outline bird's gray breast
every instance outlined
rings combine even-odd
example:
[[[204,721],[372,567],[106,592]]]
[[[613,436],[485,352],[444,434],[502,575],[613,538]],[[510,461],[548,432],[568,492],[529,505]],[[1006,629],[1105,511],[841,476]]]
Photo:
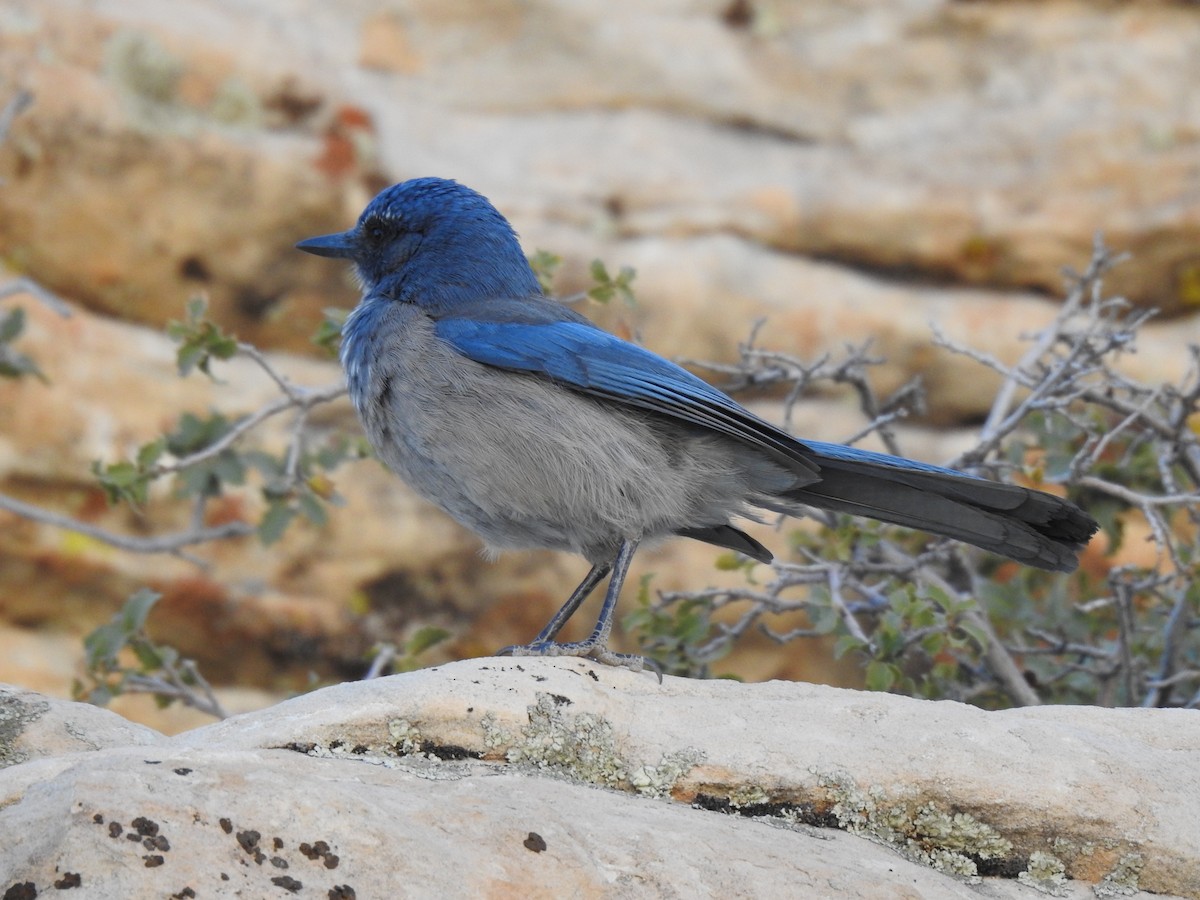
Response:
[[[747,496],[755,493],[739,451],[730,441],[554,383],[538,375],[512,372],[477,363],[436,337],[433,320],[414,305],[389,302],[356,310],[345,326],[342,355],[353,399],[368,436],[380,458],[416,490],[497,548],[540,547],[575,551],[595,560],[610,555],[621,540],[654,538],[685,527],[722,523],[745,508]]]

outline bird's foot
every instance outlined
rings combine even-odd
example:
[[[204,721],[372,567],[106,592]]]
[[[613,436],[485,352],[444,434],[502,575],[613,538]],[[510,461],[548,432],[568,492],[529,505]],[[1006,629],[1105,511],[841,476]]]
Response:
[[[611,650],[603,642],[588,640],[575,642],[536,641],[530,644],[509,646],[497,651],[496,656],[523,657],[576,657],[592,659],[604,665],[627,668],[636,672],[647,670],[654,672],[662,682],[662,668],[653,660],[639,655],[620,653]]]

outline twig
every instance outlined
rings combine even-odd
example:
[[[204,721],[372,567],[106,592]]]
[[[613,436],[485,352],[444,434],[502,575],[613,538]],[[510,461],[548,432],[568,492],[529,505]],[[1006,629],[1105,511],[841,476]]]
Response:
[[[157,464],[150,469],[150,476],[154,477],[183,470],[219,455],[244,435],[268,419],[298,405],[304,410],[316,404],[333,400],[345,393],[347,389],[343,382],[316,389],[301,389],[294,386],[290,388],[294,396],[284,396],[271,402],[234,423],[220,438],[198,451],[185,457],[178,458],[170,462]]]
[[[31,278],[21,276],[8,281],[0,286],[0,299],[19,294],[29,294],[53,311],[64,317],[71,317],[72,309],[66,301],[44,288]]]
[[[81,534],[126,551],[145,554],[164,553],[176,553],[183,548],[209,542],[248,535],[255,532],[255,527],[249,523],[236,521],[216,526],[191,529],[187,531],[145,538],[131,536],[109,531],[79,520],[0,494],[0,508],[14,513],[27,519]]]

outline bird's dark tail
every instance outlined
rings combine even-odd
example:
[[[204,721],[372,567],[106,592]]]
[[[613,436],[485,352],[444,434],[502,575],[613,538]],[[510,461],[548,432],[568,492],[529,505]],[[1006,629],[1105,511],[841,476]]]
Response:
[[[959,540],[1030,566],[1057,571],[1073,571],[1078,565],[1078,554],[1098,528],[1098,523],[1074,504],[1050,494],[1013,485],[989,481],[939,467],[832,444],[804,441],[820,469],[820,479],[789,492],[783,499],[824,509],[864,516]]]

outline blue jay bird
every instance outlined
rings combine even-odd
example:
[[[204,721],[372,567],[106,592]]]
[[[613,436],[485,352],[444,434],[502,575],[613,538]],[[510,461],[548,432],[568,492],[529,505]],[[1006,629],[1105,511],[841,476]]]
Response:
[[[303,240],[296,247],[315,255],[351,260],[362,286],[362,298],[343,326],[340,354],[355,409],[379,458],[418,492],[481,537],[491,549],[548,548],[581,554],[593,568],[532,643],[500,651],[513,656],[589,656],[603,663],[641,669],[643,658],[617,653],[607,647],[617,597],[639,543],[677,535],[732,549],[765,563],[773,558],[769,550],[729,521],[758,509],[797,515],[807,506],[856,514],[956,539],[1038,568],[1070,572],[1098,524],[1078,507],[1056,496],[890,455],[795,438],[749,412],[727,395],[651,351],[619,339],[543,293],[510,225],[484,196],[454,181],[419,177],[379,192],[349,231]],[[560,629],[605,576],[611,575],[596,628],[583,642],[555,643]]]

